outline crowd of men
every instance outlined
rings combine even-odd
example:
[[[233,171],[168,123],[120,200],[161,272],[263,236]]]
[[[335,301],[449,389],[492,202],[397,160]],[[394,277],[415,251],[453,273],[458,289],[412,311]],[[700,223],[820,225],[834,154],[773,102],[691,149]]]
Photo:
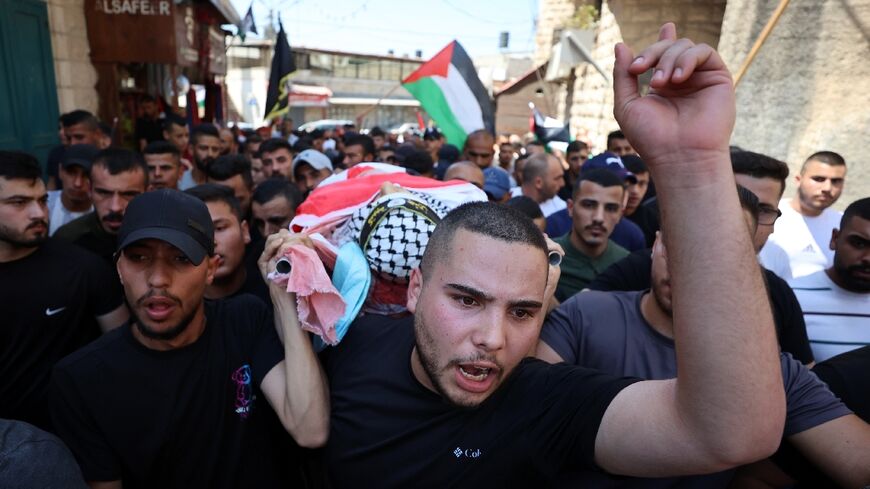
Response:
[[[362,134],[354,126],[303,132],[287,118],[273,130],[244,132],[188,123],[144,98],[133,150],[113,145],[111,129],[83,109],[60,116],[61,141],[43,165],[26,152],[0,151],[0,314],[0,486],[5,487],[706,487],[865,487],[870,480],[870,197],[835,207],[846,183],[847,163],[829,149],[809,155],[795,178],[796,195],[783,199],[790,173],[786,162],[728,144],[735,113],[730,75],[715,50],[677,38],[673,24],[664,25],[658,41],[636,55],[621,43],[615,48],[614,113],[620,126],[597,155],[589,144],[574,140],[562,151],[477,130],[459,147],[448,144],[436,127],[398,139],[376,127]],[[423,178],[466,181],[484,191],[489,201],[460,205],[439,221],[408,281],[405,314],[359,314],[341,343],[317,353],[300,324],[296,298],[267,277],[290,248],[314,246],[307,236],[287,230],[300,204],[328,178],[368,161],[392,164]],[[638,96],[637,76],[655,67],[650,96]]]

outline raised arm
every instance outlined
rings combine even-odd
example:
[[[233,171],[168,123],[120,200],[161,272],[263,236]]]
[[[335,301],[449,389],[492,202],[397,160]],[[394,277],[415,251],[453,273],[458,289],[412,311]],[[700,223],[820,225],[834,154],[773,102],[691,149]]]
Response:
[[[325,444],[329,430],[329,394],[325,375],[312,349],[309,335],[300,328],[296,310],[296,297],[268,280],[270,293],[275,309],[275,322],[284,345],[284,360],[270,370],[263,380],[260,387],[284,426],[301,447],[316,447]],[[269,270],[274,270],[276,261],[289,246],[309,239],[298,235],[291,235],[286,229],[268,238],[265,247],[258,264],[264,277]]]
[[[614,72],[614,115],[633,146],[649,166],[656,186],[662,217],[662,229],[670,257],[669,261],[678,370],[677,380],[639,382],[623,390],[612,402],[603,418],[596,440],[596,463],[609,472],[641,476],[674,475],[717,471],[765,457],[775,450],[782,435],[785,406],[780,364],[772,315],[736,193],[729,155],[729,141],[735,118],[735,102],[730,73],[714,49],[677,38],[673,23],[661,28],[659,40],[635,57],[626,45],[617,44]],[[639,96],[637,76],[654,67],[650,94]]]

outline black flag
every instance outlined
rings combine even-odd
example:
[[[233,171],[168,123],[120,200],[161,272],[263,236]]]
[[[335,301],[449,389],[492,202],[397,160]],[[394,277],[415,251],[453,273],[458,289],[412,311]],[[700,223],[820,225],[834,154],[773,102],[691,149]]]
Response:
[[[290,84],[289,75],[296,70],[294,58],[282,24],[279,19],[279,30],[276,41],[274,54],[271,66],[270,80],[267,93],[265,117],[267,121],[285,114],[289,108],[289,100]]]
[[[239,29],[239,34],[243,42],[244,42],[247,33],[251,32],[258,35],[258,32],[255,24],[252,10],[253,2],[252,2],[245,16]]]

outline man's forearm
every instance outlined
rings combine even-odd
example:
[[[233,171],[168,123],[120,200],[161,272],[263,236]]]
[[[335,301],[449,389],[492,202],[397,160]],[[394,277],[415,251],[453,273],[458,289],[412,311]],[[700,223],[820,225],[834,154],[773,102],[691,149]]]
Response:
[[[326,442],[329,426],[329,398],[326,377],[312,349],[309,335],[299,327],[295,294],[290,294],[270,284],[271,297],[275,306],[275,320],[284,344],[284,366],[285,382],[282,421],[301,446],[319,446]]]
[[[674,333],[677,340],[678,385],[677,395],[683,419],[692,424],[698,435],[715,443],[715,447],[727,456],[733,447],[737,453],[748,441],[768,446],[772,434],[781,433],[784,414],[784,397],[775,331],[770,308],[737,195],[727,147],[722,150],[672,155],[675,165],[661,160],[652,166],[662,215],[662,229],[668,253],[673,302]],[[678,168],[681,175],[670,175],[657,170]]]

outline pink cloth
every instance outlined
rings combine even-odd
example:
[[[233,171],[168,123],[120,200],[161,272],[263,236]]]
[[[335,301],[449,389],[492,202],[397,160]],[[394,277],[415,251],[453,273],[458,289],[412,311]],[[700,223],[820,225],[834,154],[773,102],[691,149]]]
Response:
[[[291,270],[289,274],[278,274],[274,276],[273,281],[282,286],[286,285],[287,292],[295,293],[297,298],[297,313],[302,328],[320,336],[325,343],[332,345],[337,344],[335,325],[344,313],[346,305],[339,292],[332,283],[320,258],[314,250],[302,244],[297,244],[290,247],[285,254],[291,264]]]

